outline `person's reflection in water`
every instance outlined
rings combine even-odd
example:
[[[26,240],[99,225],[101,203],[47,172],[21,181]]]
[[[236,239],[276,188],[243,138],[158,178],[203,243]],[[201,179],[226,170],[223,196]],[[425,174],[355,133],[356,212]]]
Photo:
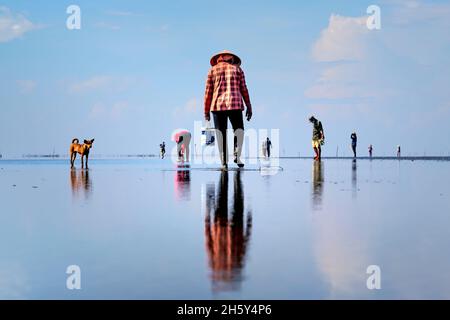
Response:
[[[313,178],[312,191],[312,199],[313,209],[315,210],[319,210],[321,209],[324,184],[324,172],[323,174],[324,169],[324,165],[322,161],[314,161],[313,163],[312,174]]]
[[[92,182],[89,174],[89,170],[85,169],[78,170],[76,169],[71,169],[70,175],[70,179],[73,197],[78,197],[81,192],[83,192],[86,199],[89,198],[90,195],[92,191]]]
[[[358,192],[357,185],[357,163],[356,159],[353,159],[352,162],[352,197],[355,198],[357,197],[357,190]]]
[[[190,186],[190,170],[189,166],[183,165],[179,165],[176,172],[175,179],[175,192],[177,200],[185,200],[189,201],[191,197]]]
[[[244,266],[247,251],[252,227],[252,216],[251,211],[247,211],[246,219],[244,224],[244,196],[241,179],[241,172],[237,171],[234,176],[234,186],[233,203],[230,211],[228,207],[228,172],[224,170],[221,174],[217,190],[217,196],[214,202],[214,195],[211,190],[207,190],[206,203],[205,229],[206,247],[211,273],[212,286],[214,292],[239,290],[241,282],[243,281],[242,270]]]

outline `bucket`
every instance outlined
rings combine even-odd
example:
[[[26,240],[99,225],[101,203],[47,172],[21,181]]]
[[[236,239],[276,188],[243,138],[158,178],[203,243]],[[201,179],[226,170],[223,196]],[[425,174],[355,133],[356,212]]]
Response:
[[[201,134],[201,144],[207,146],[214,146],[215,144],[215,130],[216,129],[212,128],[211,123],[210,121],[206,121],[204,127],[202,127]]]

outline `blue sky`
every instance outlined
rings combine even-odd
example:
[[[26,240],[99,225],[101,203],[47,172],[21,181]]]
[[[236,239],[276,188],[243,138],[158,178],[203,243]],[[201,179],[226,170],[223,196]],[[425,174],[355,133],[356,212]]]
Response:
[[[0,152],[7,156],[18,156],[28,153],[66,153],[72,137],[86,138],[95,137],[95,154],[157,153],[160,141],[169,141],[172,130],[178,127],[193,129],[195,120],[202,120],[204,85],[211,55],[224,49],[232,50],[242,58],[254,111],[254,119],[245,125],[249,128],[280,128],[280,151],[286,155],[311,155],[309,115],[314,114],[323,122],[326,136],[325,155],[334,155],[339,145],[340,155],[350,155],[350,133],[356,129],[359,136],[359,152],[365,155],[369,144],[373,143],[375,155],[394,155],[396,144],[401,144],[405,155],[448,155],[450,151],[449,135],[450,101],[450,3],[443,1],[263,1],[232,1],[215,3],[208,1],[0,1]],[[67,30],[66,25],[66,7],[75,3],[81,7],[81,30]],[[381,30],[368,30],[365,23],[367,18],[366,7],[376,3],[381,9]]]

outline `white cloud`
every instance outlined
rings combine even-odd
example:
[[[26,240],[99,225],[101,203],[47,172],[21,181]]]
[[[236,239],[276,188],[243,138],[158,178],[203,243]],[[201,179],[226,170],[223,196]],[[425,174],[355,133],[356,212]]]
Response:
[[[368,80],[370,72],[365,70],[365,66],[359,63],[344,63],[338,65],[330,66],[322,70],[321,74],[316,83],[305,91],[305,97],[312,99],[341,99],[364,98],[374,97],[374,93],[367,84],[371,81]]]
[[[110,105],[106,105],[102,103],[97,103],[92,106],[89,116],[89,118],[94,119],[100,119],[119,120],[123,115],[126,110],[129,109],[129,103],[126,101],[120,101]]]
[[[349,17],[332,14],[329,19],[328,25],[321,33],[317,41],[313,44],[312,51],[312,57],[314,61],[322,63],[332,63],[323,65],[318,80],[304,92],[305,97],[312,99],[340,99],[367,98],[373,96],[373,91],[368,85],[367,66],[363,63],[366,59],[370,52],[368,47],[370,32],[366,25],[367,17]]]
[[[69,93],[84,93],[92,91],[103,90],[116,91],[122,91],[129,87],[131,84],[136,83],[136,79],[129,77],[118,77],[103,75],[97,75],[88,79],[80,81],[76,83],[72,83],[68,88]]]
[[[367,115],[371,112],[370,108],[367,104],[363,103],[318,103],[316,104],[311,104],[306,106],[310,111],[311,114],[319,115],[320,117],[327,116],[328,118],[339,119],[339,120],[346,119],[353,115],[357,115],[358,117],[362,115]]]
[[[7,42],[13,40],[22,36],[27,32],[37,29],[37,26],[30,21],[21,14],[15,14],[11,12],[11,10],[6,7],[0,7],[0,42]]]
[[[33,92],[37,85],[36,81],[30,80],[17,80],[16,82],[19,88],[19,91],[23,94],[27,94]]]
[[[116,16],[128,17],[133,16],[142,16],[141,14],[132,12],[130,11],[112,10],[106,12],[107,15]]]
[[[117,25],[112,24],[104,22],[97,22],[95,25],[95,27],[103,29],[106,29],[116,31],[121,29],[121,27]]]
[[[95,76],[93,77],[77,83],[72,84],[69,88],[69,92],[74,93],[79,93],[94,90],[101,89],[110,86],[113,80],[113,78],[109,76]]]
[[[379,97],[390,93],[389,84],[392,79],[401,77],[396,72],[395,65],[389,67],[384,63],[393,58],[392,52],[405,51],[411,51],[411,46],[402,46],[398,44],[405,42],[404,31],[399,28],[394,30],[389,26],[390,18],[394,11],[396,16],[400,15],[399,10],[408,11],[417,7],[417,1],[411,2],[404,7],[382,7],[382,27],[380,31],[369,30],[366,25],[367,16],[349,17],[331,14],[328,24],[312,47],[312,57],[314,61],[319,62],[320,75],[316,82],[304,92],[305,97],[312,99],[328,99],[332,100],[370,98]],[[387,25],[389,27],[384,28],[383,21]],[[380,74],[380,70],[384,70],[384,74]],[[385,14],[386,10],[391,14]],[[384,50],[387,46],[388,50]]]
[[[415,129],[419,127],[418,123],[431,122],[449,115],[443,106],[449,99],[447,87],[450,80],[450,59],[448,53],[450,39],[447,35],[450,22],[450,4],[425,3],[421,1],[388,1],[380,4],[382,19],[381,30],[368,30],[365,25],[366,17],[345,17],[331,14],[328,24],[311,48],[312,56],[318,74],[317,78],[304,92],[304,96],[312,101],[307,102],[312,110],[341,117],[362,117],[368,113],[372,119],[377,116],[378,121],[387,121],[396,117],[410,120]]]
[[[345,297],[360,296],[370,293],[365,286],[367,274],[365,272],[369,262],[370,253],[368,244],[369,236],[365,233],[352,222],[350,216],[344,217],[337,212],[332,208],[328,208],[326,216],[322,216],[315,219],[313,224],[314,232],[313,250],[318,269],[322,274],[328,286],[329,298],[333,299]]]
[[[199,103],[197,98],[191,98],[191,99],[187,101],[185,105],[181,107],[176,107],[173,112],[173,115],[177,117],[182,115],[191,114],[196,114],[194,113],[202,114],[202,111]]]
[[[366,52],[365,40],[366,36],[369,32],[366,25],[367,17],[348,17],[332,14],[330,17],[328,27],[322,31],[320,36],[314,45],[312,51],[313,60],[320,62],[330,62],[346,60],[360,60],[365,56]]]

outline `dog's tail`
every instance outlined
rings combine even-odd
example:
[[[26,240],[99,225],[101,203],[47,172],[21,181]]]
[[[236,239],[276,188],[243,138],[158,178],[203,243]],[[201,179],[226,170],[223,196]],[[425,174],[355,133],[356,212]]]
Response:
[[[79,143],[79,139],[75,138],[72,140],[72,143],[77,143],[78,144]]]

